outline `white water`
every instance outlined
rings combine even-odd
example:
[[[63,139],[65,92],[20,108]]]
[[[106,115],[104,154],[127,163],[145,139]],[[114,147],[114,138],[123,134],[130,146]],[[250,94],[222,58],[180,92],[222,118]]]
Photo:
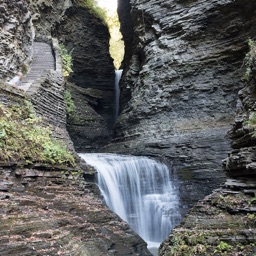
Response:
[[[120,88],[119,84],[122,74],[123,70],[116,70],[115,73],[115,120],[117,119],[119,112],[119,104],[120,92]]]
[[[158,247],[162,241],[166,238],[174,226],[178,224],[181,218],[178,210],[179,204],[178,189],[171,180],[170,172],[167,166],[146,157],[141,157],[107,154],[79,154],[89,165],[96,167],[98,174],[97,183],[108,207],[118,214],[124,220],[149,244],[149,247]]]

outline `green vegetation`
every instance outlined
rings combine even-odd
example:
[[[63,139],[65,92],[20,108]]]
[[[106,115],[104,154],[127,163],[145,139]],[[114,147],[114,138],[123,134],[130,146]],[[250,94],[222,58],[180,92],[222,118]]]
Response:
[[[116,69],[119,69],[124,55],[124,43],[122,39],[122,35],[120,32],[120,24],[117,12],[113,13],[103,8],[99,7],[96,0],[75,0],[75,4],[86,7],[89,11],[90,13],[99,18],[102,22],[104,24],[108,26],[111,37],[110,40],[110,54],[111,56],[114,60],[114,65]]]
[[[74,113],[75,109],[75,105],[74,102],[72,98],[71,91],[69,90],[65,90],[64,99],[64,100],[66,104],[66,110],[68,117],[72,117],[70,116]]]
[[[221,242],[217,245],[215,250],[214,253],[219,253],[223,254],[224,253],[232,250],[233,248],[233,246],[226,243],[227,242],[219,241]]]
[[[38,162],[40,163],[61,165],[70,166],[75,166],[75,160],[72,154],[68,152],[65,146],[51,138],[51,131],[49,127],[43,127],[41,119],[36,117],[32,104],[28,100],[23,100],[22,105],[18,104],[8,107],[7,107],[0,104],[0,161],[7,162],[19,162],[27,164]]]
[[[102,23],[106,25],[106,10],[102,8],[100,8],[97,4],[96,0],[74,0],[74,1],[77,5],[82,6],[88,9],[91,14],[99,18],[102,22]]]
[[[251,73],[253,65],[256,59],[256,42],[250,39],[249,39],[248,43],[249,47],[249,51],[246,55],[244,62],[245,62],[246,69],[245,73],[243,77],[244,80],[249,81],[249,80]]]
[[[119,69],[124,56],[124,44],[120,30],[120,23],[118,17],[117,12],[116,12],[111,15],[110,13],[106,21],[108,25],[111,37],[110,40],[110,52],[111,56],[114,60],[114,65],[116,69]]]
[[[64,45],[62,44],[58,45],[60,46],[60,53],[62,61],[62,66],[63,76],[65,77],[69,76],[70,73],[73,72],[72,68],[73,64],[72,57],[72,51],[68,52],[68,51]]]
[[[244,125],[248,125],[249,127],[253,129],[253,133],[252,137],[256,138],[256,112],[251,112],[248,120],[244,122]]]

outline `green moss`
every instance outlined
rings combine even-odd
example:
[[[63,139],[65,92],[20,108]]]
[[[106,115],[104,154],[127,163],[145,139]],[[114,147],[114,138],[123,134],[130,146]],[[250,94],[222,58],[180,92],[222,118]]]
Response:
[[[89,12],[93,15],[98,18],[102,21],[102,23],[106,25],[107,16],[106,11],[105,9],[101,8],[98,6],[96,1],[94,0],[74,0],[74,1],[77,5],[82,6],[88,9]]]
[[[243,79],[247,81],[249,81],[252,69],[253,66],[256,58],[256,42],[250,39],[249,38],[248,44],[249,48],[249,52],[247,53],[244,61],[246,68],[245,75],[244,73]]]
[[[41,119],[36,117],[32,104],[28,101],[24,100],[22,105],[14,105],[10,107],[7,107],[0,104],[0,161],[7,162],[23,162],[26,164],[37,162],[49,164],[53,164],[75,166],[75,160],[72,154],[68,152],[65,146],[51,137],[51,129],[42,125]]]
[[[233,249],[233,246],[228,244],[228,243],[221,241],[219,241],[221,242],[217,245],[215,250],[214,253],[222,253],[230,251]]]
[[[71,92],[70,90],[66,90],[64,96],[64,100],[66,104],[66,110],[68,117],[71,117],[73,114],[75,110],[75,106],[74,102],[72,98]]]
[[[60,53],[62,61],[62,66],[63,76],[65,77],[69,76],[69,74],[73,72],[72,68],[73,64],[72,55],[72,51],[68,52],[68,51],[64,45],[62,44],[59,45],[60,49]]]

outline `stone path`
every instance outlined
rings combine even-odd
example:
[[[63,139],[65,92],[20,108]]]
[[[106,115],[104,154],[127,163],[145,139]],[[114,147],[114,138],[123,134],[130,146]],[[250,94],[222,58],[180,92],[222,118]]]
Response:
[[[49,44],[41,42],[34,42],[33,49],[34,53],[33,60],[31,65],[30,70],[26,77],[23,79],[22,84],[19,88],[25,90],[23,91],[27,91],[36,79],[43,76],[44,72],[47,70],[55,70],[55,61],[52,48]]]

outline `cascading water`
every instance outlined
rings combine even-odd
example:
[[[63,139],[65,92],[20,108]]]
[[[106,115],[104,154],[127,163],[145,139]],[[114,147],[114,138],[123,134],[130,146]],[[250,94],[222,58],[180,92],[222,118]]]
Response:
[[[120,89],[119,84],[122,74],[123,70],[116,70],[115,73],[115,120],[117,119],[119,110],[119,105]]]
[[[90,165],[96,168],[98,173],[97,182],[101,192],[107,205],[132,227],[151,247],[158,247],[161,242],[167,237],[173,227],[179,223],[181,217],[179,213],[179,200],[177,187],[171,179],[169,170],[167,166],[150,158],[109,154],[80,154],[81,157]]]

